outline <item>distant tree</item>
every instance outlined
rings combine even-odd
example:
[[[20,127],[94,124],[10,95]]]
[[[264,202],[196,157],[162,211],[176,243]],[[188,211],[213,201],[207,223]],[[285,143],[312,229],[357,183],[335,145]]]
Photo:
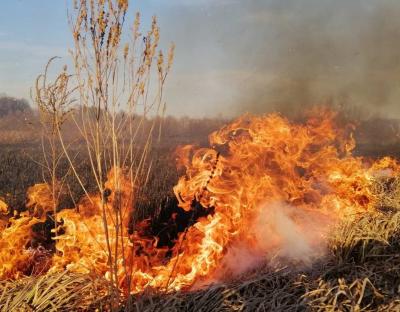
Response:
[[[10,114],[18,112],[31,111],[31,108],[27,100],[23,99],[19,99],[12,97],[4,95],[0,95],[0,117],[3,117]]]

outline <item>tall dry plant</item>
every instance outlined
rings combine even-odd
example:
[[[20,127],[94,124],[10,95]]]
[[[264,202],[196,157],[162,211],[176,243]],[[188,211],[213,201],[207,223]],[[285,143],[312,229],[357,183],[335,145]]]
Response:
[[[92,200],[84,186],[69,151],[61,126],[68,114],[81,135],[81,140],[90,162],[97,189],[101,197],[100,201],[109,268],[109,278],[113,285],[117,285],[122,265],[126,279],[125,283],[129,286],[133,268],[128,268],[124,257],[126,248],[123,237],[128,232],[126,220],[132,212],[134,191],[138,189],[139,181],[149,173],[149,153],[153,138],[157,137],[156,117],[162,115],[165,109],[163,98],[163,89],[173,61],[174,48],[172,44],[165,60],[162,50],[158,50],[160,33],[157,21],[153,16],[151,28],[146,34],[140,33],[140,14],[136,14],[132,25],[126,25],[128,6],[128,0],[74,0],[68,15],[73,37],[74,46],[71,52],[74,74],[69,76],[64,70],[52,84],[46,80],[50,61],[43,75],[39,76],[36,85],[35,99],[43,116],[50,120],[49,138],[56,147],[55,138],[59,140],[62,151],[69,162],[72,170],[87,196],[88,201]],[[106,174],[111,171],[113,185],[106,187]],[[74,113],[69,115],[69,110],[73,98],[78,104]],[[55,149],[54,154],[55,164],[48,166],[56,169],[59,155]],[[112,205],[108,201],[110,187],[113,192]],[[121,198],[128,187],[129,199]],[[117,302],[118,294],[111,294]]]
[[[64,149],[60,146],[59,137],[62,126],[72,112],[73,101],[70,96],[75,91],[70,85],[70,80],[71,76],[67,74],[67,69],[65,66],[62,71],[52,83],[48,78],[50,65],[57,57],[53,57],[48,62],[43,73],[37,77],[31,96],[38,109],[40,122],[42,127],[41,139],[43,155],[43,162],[39,163],[43,170],[43,178],[46,184],[36,185],[32,188],[32,192],[38,192],[43,191],[50,194],[49,202],[44,204],[56,215],[57,209],[66,175],[59,177],[59,170],[60,162],[65,154]]]

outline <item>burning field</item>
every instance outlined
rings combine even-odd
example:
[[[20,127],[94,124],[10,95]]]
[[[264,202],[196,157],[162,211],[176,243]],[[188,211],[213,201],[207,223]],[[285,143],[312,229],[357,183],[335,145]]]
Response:
[[[184,5],[176,0],[165,9],[177,34],[194,45],[184,43],[177,54],[185,61],[176,65],[178,73],[172,93],[165,93],[166,83],[174,64],[175,43],[163,50],[157,17],[149,18],[147,31],[142,30],[142,18],[128,0],[67,0],[67,18],[71,32],[69,58],[60,65],[58,57],[50,58],[34,82],[30,93],[34,108],[26,101],[0,95],[0,281],[0,312],[19,311],[400,311],[400,121],[390,116],[398,111],[398,56],[392,47],[398,33],[397,16],[391,6],[380,7],[372,0],[366,5],[355,2],[348,6],[332,1],[302,1],[298,7],[288,1],[247,1],[219,1],[204,1],[205,10],[188,3],[183,15],[175,9]],[[210,118],[184,117],[187,101],[192,107],[213,107]],[[176,115],[169,115],[165,98],[172,95]],[[219,112],[218,102],[222,111],[232,109],[229,116],[214,118]],[[337,20],[330,21],[333,8],[339,12]],[[215,54],[215,61],[205,56],[210,50]],[[145,18],[152,6],[145,1]],[[9,43],[10,49],[28,46]],[[46,49],[32,47],[40,56]],[[218,17],[230,17],[225,26]],[[218,34],[225,38],[212,40],[208,38]],[[235,36],[226,39],[229,29]],[[380,106],[388,110],[379,115]],[[219,31],[208,31],[210,25]],[[1,33],[0,41],[9,34]],[[197,38],[208,42],[190,41]]]
[[[27,190],[27,211],[2,221],[0,239],[0,276],[3,290],[0,299],[4,311],[12,311],[24,304],[40,311],[52,307],[67,309],[66,297],[59,298],[61,289],[68,293],[77,288],[83,297],[77,300],[76,293],[70,294],[69,303],[88,308],[93,304],[106,304],[113,288],[118,289],[128,301],[131,310],[259,310],[337,310],[360,311],[398,309],[398,239],[400,221],[398,196],[400,167],[396,159],[388,157],[375,160],[351,155],[356,143],[353,138],[354,125],[337,125],[336,114],[326,110],[316,110],[304,121],[291,121],[278,114],[259,116],[245,115],[209,135],[209,147],[182,146],[176,152],[177,165],[184,173],[174,188],[175,199],[150,219],[134,220],[135,194],[125,168],[114,167],[108,172],[103,194],[86,194],[73,206],[54,212],[49,184],[36,184]],[[1,202],[2,216],[7,216],[7,204]],[[37,306],[38,296],[49,301]]]

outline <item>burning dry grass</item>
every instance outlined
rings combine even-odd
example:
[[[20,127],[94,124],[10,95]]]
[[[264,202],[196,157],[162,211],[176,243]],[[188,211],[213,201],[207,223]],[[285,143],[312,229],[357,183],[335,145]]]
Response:
[[[254,273],[250,276],[243,276],[232,284],[212,286],[204,290],[167,296],[140,296],[128,311],[302,311],[306,310],[317,311],[400,311],[400,303],[399,287],[400,275],[400,211],[386,213],[375,213],[366,215],[359,220],[343,224],[339,227],[329,243],[329,253],[327,257],[311,267],[303,270],[288,268],[274,270],[268,269]]]
[[[312,119],[304,125],[294,124],[276,114],[263,117],[245,117],[211,135],[213,148],[195,150],[192,158],[183,147],[181,161],[187,170],[174,190],[182,211],[196,211],[196,203],[213,211],[192,224],[181,234],[167,257],[167,250],[154,244],[136,228],[131,237],[121,236],[124,246],[134,246],[123,250],[130,253],[127,262],[132,271],[130,283],[126,283],[126,274],[122,271],[116,272],[122,295],[132,294],[123,306],[129,311],[265,311],[329,310],[361,311],[394,309],[397,303],[400,277],[399,269],[400,201],[400,167],[395,159],[383,158],[375,162],[351,155],[354,142],[351,135],[336,136],[340,131],[332,125],[331,119]],[[36,250],[28,236],[30,227],[21,231],[20,241],[12,240],[8,234],[21,228],[13,225],[2,232],[3,246],[2,252],[4,276],[14,277],[17,282],[3,282],[0,305],[14,310],[29,307],[39,311],[42,306],[60,308],[62,297],[70,304],[78,304],[81,309],[93,309],[100,304],[107,308],[121,301],[103,279],[88,279],[84,273],[95,273],[107,278],[109,274],[106,257],[92,241],[92,237],[83,230],[82,223],[96,235],[97,239],[104,239],[99,211],[99,195],[91,195],[93,204],[78,202],[78,210],[65,209],[57,213],[60,230],[48,259],[52,261],[51,268],[45,263],[29,265],[36,257],[31,250]],[[132,207],[131,191],[116,169],[111,171],[104,186],[108,191],[106,204],[114,208],[116,199],[124,207]],[[26,216],[12,221],[16,224],[39,220]],[[43,277],[23,279],[23,275],[39,275]],[[120,176],[118,192],[113,187],[117,181]],[[25,268],[43,268],[39,272]],[[16,254],[18,259],[6,260]],[[259,269],[262,263],[266,264],[263,270]],[[94,297],[90,289],[96,289]],[[65,309],[73,309],[67,303]]]
[[[400,277],[398,263],[400,214],[398,210],[400,165],[396,159],[386,157],[376,161],[352,155],[355,145],[352,124],[342,127],[335,123],[336,114],[325,110],[317,111],[302,125],[275,114],[264,116],[244,116],[210,135],[208,147],[185,146],[180,149],[178,160],[185,172],[173,189],[180,211],[192,215],[186,227],[170,240],[173,246],[167,247],[158,244],[160,237],[151,231],[150,223],[133,219],[136,198],[135,193],[144,179],[151,141],[156,131],[154,122],[143,138],[146,142],[137,155],[134,146],[140,146],[136,136],[143,132],[134,123],[138,107],[144,107],[142,121],[151,111],[158,116],[164,111],[163,86],[172,63],[173,45],[165,62],[162,51],[158,52],[159,30],[155,17],[146,37],[139,33],[140,16],[136,15],[133,31],[133,42],[123,42],[122,30],[129,1],[83,1],[75,2],[70,18],[75,48],[72,52],[75,75],[69,75],[65,68],[52,83],[46,79],[50,61],[36,82],[34,99],[41,112],[44,134],[45,170],[51,178],[30,190],[39,196],[29,196],[28,212],[11,218],[0,236],[0,278],[16,280],[1,282],[0,307],[6,311],[90,310],[167,311],[257,311],[337,310],[360,311],[396,308]],[[75,122],[86,146],[97,191],[89,193],[75,167],[72,154],[65,144],[61,129],[67,115],[74,119],[79,115],[69,114],[75,92],[80,99],[82,120]],[[69,209],[60,209],[59,200],[65,177],[59,177],[59,160],[65,156],[85,195]],[[148,97],[152,73],[156,74],[157,84],[153,100]],[[209,212],[195,220],[194,215],[201,208]],[[139,42],[143,42],[138,59],[135,51]],[[265,269],[248,273],[265,263]],[[69,85],[69,79],[76,79],[74,88]],[[113,77],[121,76],[128,77],[121,82]],[[117,114],[125,103],[125,114]],[[175,221],[176,214],[169,221]]]
[[[400,197],[395,197],[398,191],[398,187],[387,190],[382,201],[391,197],[393,205],[385,211],[371,212],[358,219],[341,224],[329,239],[327,257],[307,268],[295,267],[273,268],[267,265],[264,269],[238,277],[235,281],[224,284],[216,284],[203,289],[189,292],[185,291],[168,294],[147,292],[131,297],[121,308],[130,311],[302,311],[306,310],[317,311],[400,311]],[[102,278],[95,278],[88,275],[75,274],[66,272],[22,279],[15,281],[1,283],[0,302],[1,311],[20,311],[81,310],[108,309],[107,288],[110,284]]]

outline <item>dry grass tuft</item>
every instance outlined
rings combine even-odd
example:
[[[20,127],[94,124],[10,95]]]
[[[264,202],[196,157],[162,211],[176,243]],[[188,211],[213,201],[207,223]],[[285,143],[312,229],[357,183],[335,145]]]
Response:
[[[356,222],[351,222],[343,225],[332,237],[330,243],[330,247],[337,263],[338,264],[353,262],[361,264],[366,261],[372,258],[381,257],[388,248],[394,244],[398,244],[396,239],[400,229],[400,212],[396,212],[392,214],[384,213],[380,212],[366,215]]]
[[[240,279],[230,284],[224,285],[215,285],[203,290],[188,292],[179,292],[168,296],[162,295],[157,295],[153,296],[145,295],[137,296],[129,306],[128,311],[189,311],[300,311],[305,309],[305,303],[301,296],[303,292],[302,286],[298,282],[301,276],[293,273],[286,269],[252,274],[254,275],[246,280]]]
[[[55,274],[48,274],[37,277],[30,277],[14,281],[4,281],[0,283],[0,312],[17,311],[82,311],[98,309],[107,309],[107,301],[106,291],[108,286],[108,282],[101,278],[94,277],[87,275],[81,275],[66,272]]]
[[[337,232],[330,243],[331,257],[328,264],[321,268],[317,278],[308,278],[303,284],[306,291],[303,295],[312,311],[387,311],[388,307],[393,311],[400,311],[400,235],[400,212],[392,213],[378,213],[364,216],[361,220],[343,225]]]

